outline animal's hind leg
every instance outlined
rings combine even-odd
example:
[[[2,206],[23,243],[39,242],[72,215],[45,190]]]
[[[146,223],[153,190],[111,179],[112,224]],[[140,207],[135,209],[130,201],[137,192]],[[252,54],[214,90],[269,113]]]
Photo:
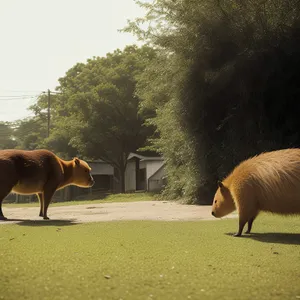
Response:
[[[254,220],[258,213],[258,209],[252,199],[247,199],[245,195],[243,198],[244,199],[243,203],[240,203],[240,207],[238,208],[239,218],[239,229],[237,233],[233,236],[241,236],[243,229],[247,222],[248,222],[248,228],[247,232],[250,233],[252,226]]]
[[[11,189],[6,189],[8,190],[2,191],[0,193],[0,220],[7,220],[6,216],[5,218],[2,210],[2,203],[5,197],[10,193]]]
[[[42,217],[43,217],[43,212],[44,200],[43,193],[38,193],[37,196],[39,200],[40,204],[40,211],[39,216]]]
[[[53,195],[54,195],[55,191],[56,191],[57,185],[53,186],[49,185],[45,187],[43,195],[43,219],[49,219],[47,215],[47,210],[50,203]]]

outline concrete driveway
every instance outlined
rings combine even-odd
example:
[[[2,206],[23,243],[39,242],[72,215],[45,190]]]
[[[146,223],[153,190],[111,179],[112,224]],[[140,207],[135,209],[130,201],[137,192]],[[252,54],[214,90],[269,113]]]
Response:
[[[210,220],[218,220],[211,215],[211,206],[184,205],[176,202],[162,201],[146,201],[142,202],[127,202],[95,204],[64,206],[50,206],[48,210],[48,215],[51,220],[70,221],[73,223],[100,222],[130,220],[144,220],[167,221],[187,221]],[[6,206],[2,208],[4,215],[10,220],[6,221],[0,221],[0,224],[8,224],[31,220],[41,220],[42,218],[38,217],[39,211],[39,207],[10,208]],[[233,218],[237,216],[236,214],[231,214],[225,218]]]

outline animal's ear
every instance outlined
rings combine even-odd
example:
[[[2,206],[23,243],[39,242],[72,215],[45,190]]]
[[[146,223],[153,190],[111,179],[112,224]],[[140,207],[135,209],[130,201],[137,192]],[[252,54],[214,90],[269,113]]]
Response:
[[[224,186],[224,184],[220,181],[218,181],[218,186],[219,188],[223,188]]]
[[[79,166],[80,165],[80,161],[76,156],[74,159],[75,165]]]

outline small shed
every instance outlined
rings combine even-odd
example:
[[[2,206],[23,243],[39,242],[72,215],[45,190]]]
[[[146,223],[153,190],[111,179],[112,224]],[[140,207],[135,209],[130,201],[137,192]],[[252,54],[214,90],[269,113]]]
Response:
[[[162,157],[149,157],[133,153],[131,153],[128,158],[127,166],[125,174],[125,191],[137,191],[141,190],[148,191],[160,191],[163,187],[164,165],[164,161]]]

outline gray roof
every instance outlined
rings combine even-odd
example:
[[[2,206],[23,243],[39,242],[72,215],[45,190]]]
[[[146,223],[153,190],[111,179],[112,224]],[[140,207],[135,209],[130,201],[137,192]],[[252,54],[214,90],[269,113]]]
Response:
[[[150,157],[137,154],[133,153],[130,153],[128,157],[128,160],[132,159],[134,157],[138,158],[142,161],[163,161],[163,158],[161,157]]]
[[[159,157],[150,157],[141,155],[134,153],[130,153],[127,160],[129,160],[135,157],[140,159],[140,161],[161,161],[165,160],[163,158],[158,156]],[[111,164],[103,160],[99,159],[95,160],[88,160],[87,163],[104,163]]]

